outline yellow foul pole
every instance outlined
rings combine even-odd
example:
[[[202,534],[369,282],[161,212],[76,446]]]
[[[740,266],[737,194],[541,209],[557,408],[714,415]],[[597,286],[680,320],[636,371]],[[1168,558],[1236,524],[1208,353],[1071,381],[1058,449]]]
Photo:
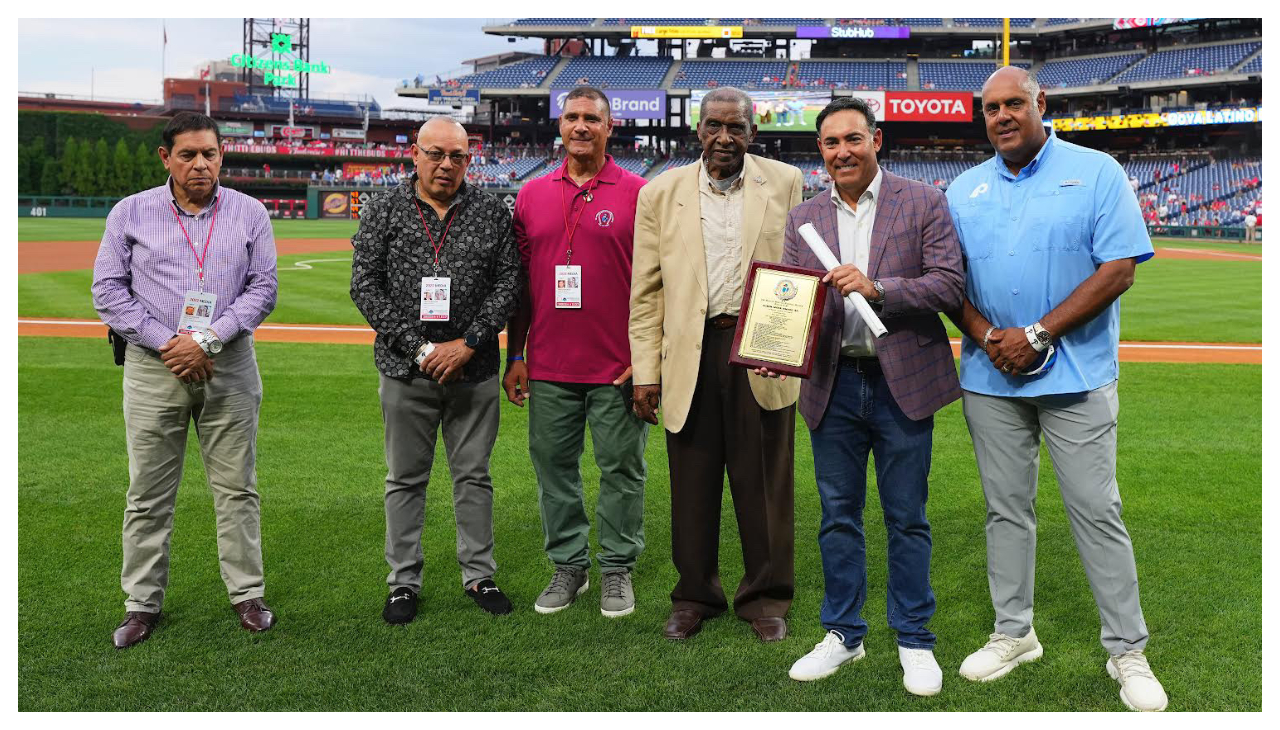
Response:
[[[1002,43],[1003,53],[1003,66],[1010,66],[1010,51],[1009,47],[1010,39],[1010,18],[1003,18],[1003,39]]]

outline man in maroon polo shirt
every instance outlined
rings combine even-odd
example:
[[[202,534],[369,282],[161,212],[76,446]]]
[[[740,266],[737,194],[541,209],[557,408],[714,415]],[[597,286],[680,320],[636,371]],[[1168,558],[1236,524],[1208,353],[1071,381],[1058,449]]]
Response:
[[[521,303],[509,324],[508,367],[503,382],[509,401],[520,407],[529,399],[530,454],[536,472],[546,551],[556,570],[534,607],[543,614],[563,610],[588,588],[590,522],[585,512],[579,464],[584,446],[584,426],[590,426],[597,465],[601,472],[597,512],[602,615],[613,617],[631,614],[635,603],[630,574],[644,546],[643,505],[647,425],[630,413],[631,369],[628,327],[634,218],[638,193],[646,180],[620,168],[605,151],[612,127],[609,99],[596,88],[581,86],[566,93],[559,123],[567,158],[557,171],[524,184],[515,203],[514,228],[526,279]]]

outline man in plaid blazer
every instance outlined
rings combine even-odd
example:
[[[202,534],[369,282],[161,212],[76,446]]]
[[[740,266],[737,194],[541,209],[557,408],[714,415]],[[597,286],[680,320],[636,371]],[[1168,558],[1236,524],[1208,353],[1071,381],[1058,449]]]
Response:
[[[811,268],[823,268],[796,230],[811,222],[843,264],[823,278],[830,284],[811,377],[802,384],[799,408],[810,430],[817,482],[823,509],[819,538],[825,576],[825,596],[820,616],[828,635],[790,670],[794,680],[812,680],[834,673],[842,664],[864,657],[862,642],[868,626],[861,616],[867,585],[863,523],[868,452],[875,456],[877,482],[888,535],[888,624],[896,631],[905,687],[914,694],[931,695],[940,691],[942,676],[932,651],[936,638],[926,627],[936,607],[929,580],[931,539],[926,510],[934,412],[961,396],[954,360],[939,312],[956,310],[963,301],[964,278],[961,249],[942,191],[881,171],[875,158],[883,140],[873,113],[861,98],[839,98],[818,115],[818,145],[834,186],[790,211],[785,231],[783,263]],[[889,333],[877,340],[844,296],[856,290],[873,304]]]

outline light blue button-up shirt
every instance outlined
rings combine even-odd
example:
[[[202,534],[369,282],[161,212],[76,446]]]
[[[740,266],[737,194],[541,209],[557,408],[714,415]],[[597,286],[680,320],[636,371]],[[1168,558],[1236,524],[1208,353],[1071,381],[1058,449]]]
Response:
[[[967,263],[966,296],[996,328],[1024,327],[1038,321],[1061,303],[1104,262],[1133,257],[1139,263],[1155,255],[1137,201],[1122,167],[1109,155],[1061,140],[1049,129],[1049,138],[1034,159],[1014,177],[998,155],[958,176],[946,193]],[[1056,340],[1057,360],[1048,372],[1037,376],[1007,375],[994,368],[980,344],[966,337],[962,345],[960,381],[964,390],[995,396],[1032,396],[1090,391],[1118,379],[1119,307],[1118,298],[1095,318]]]

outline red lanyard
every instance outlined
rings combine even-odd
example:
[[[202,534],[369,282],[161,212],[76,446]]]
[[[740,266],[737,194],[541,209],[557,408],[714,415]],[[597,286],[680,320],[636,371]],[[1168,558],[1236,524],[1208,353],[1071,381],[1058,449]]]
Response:
[[[589,181],[589,187],[585,190],[584,204],[578,211],[577,216],[570,228],[568,211],[565,207],[563,192],[559,195],[562,205],[562,212],[567,238],[566,265],[570,265],[572,253],[572,240],[582,215],[591,199],[591,193],[598,185],[598,174]],[[570,200],[576,201],[579,193],[575,193]],[[566,170],[565,177],[569,178]]]
[[[455,207],[446,225],[439,244],[436,243],[427,225],[419,203],[415,196],[414,201],[418,211],[425,230],[430,241],[434,249],[434,266],[438,274],[439,262],[439,254],[444,244],[453,219],[456,217],[457,208]]]
[[[203,291],[204,265],[214,229],[216,225],[216,220],[220,196],[215,201],[210,228],[202,254],[197,254],[193,243],[182,222],[179,214],[176,205],[172,209],[179,226],[182,231],[197,262],[198,269],[199,285],[200,290]]]

